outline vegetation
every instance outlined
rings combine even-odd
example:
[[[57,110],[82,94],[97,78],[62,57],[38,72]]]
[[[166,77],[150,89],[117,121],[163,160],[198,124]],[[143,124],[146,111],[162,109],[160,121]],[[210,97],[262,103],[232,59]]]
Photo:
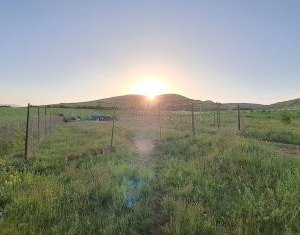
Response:
[[[0,234],[295,234],[300,233],[300,155],[283,153],[279,148],[266,144],[264,140],[295,144],[300,144],[300,112],[296,110],[288,110],[295,119],[289,126],[281,122],[280,111],[242,111],[242,130],[238,133],[236,111],[222,111],[220,129],[215,125],[213,112],[195,112],[196,136],[191,138],[191,117],[189,111],[163,113],[158,122],[157,116],[143,116],[118,113],[115,125],[114,149],[110,147],[111,129],[111,122],[99,122],[91,121],[62,123],[40,142],[35,142],[35,147],[30,153],[28,165],[23,163],[24,126],[17,124],[25,121],[26,109],[1,108],[0,126],[8,129],[1,129],[0,154]],[[92,109],[52,108],[49,112],[62,113],[66,116],[76,116],[87,117],[98,112]],[[33,119],[38,114],[35,108],[31,112]],[[11,128],[16,128],[20,134],[12,134]],[[159,131],[160,124],[163,128]]]
[[[116,152],[105,151],[98,146],[107,146],[108,139],[105,135],[108,131],[108,126],[100,127],[93,123],[82,126],[75,124],[70,124],[60,127],[52,137],[44,143],[31,161],[29,165],[25,165],[18,159],[1,158],[0,178],[1,184],[0,209],[6,214],[0,223],[1,234],[85,234],[140,234],[149,229],[150,208],[148,199],[150,184],[144,184],[138,193],[143,196],[143,200],[135,208],[128,208],[126,202],[126,195],[133,191],[130,181],[139,180],[150,183],[151,175],[147,170],[135,167],[137,156],[126,148],[124,137],[119,136],[120,146]]]
[[[290,113],[286,110],[285,110],[281,112],[280,115],[280,116],[282,123],[286,124],[290,124],[292,121],[292,117]]]
[[[162,176],[162,186],[165,190],[163,201],[164,215],[169,219],[163,231],[167,234],[292,234],[299,232],[300,226],[299,206],[300,194],[300,167],[299,162],[291,159],[254,140],[247,140],[228,134],[220,136],[205,135],[194,139],[176,140],[168,143],[163,149],[162,156],[165,160]]]
[[[245,114],[245,122],[246,122],[241,134],[246,137],[255,138],[259,140],[271,141],[289,144],[300,144],[300,111],[296,110],[291,110],[288,112],[283,111],[278,111],[252,112]],[[289,120],[293,115],[294,121],[288,125],[282,122],[282,113],[285,113],[283,118]]]
[[[126,109],[143,108],[148,105],[157,105],[158,102],[161,107],[168,107],[176,110],[180,110],[184,106],[189,105],[193,103],[195,109],[208,110],[213,110],[217,108],[218,104],[219,103],[208,100],[207,101],[195,100],[176,94],[164,94],[156,97],[153,101],[149,101],[148,97],[141,95],[126,95],[108,98],[90,101],[85,102],[71,103],[65,103],[53,105],[51,106],[55,107],[59,107],[64,108],[71,107],[75,108],[77,107],[82,109],[85,108],[110,108],[114,107]],[[300,106],[300,98],[296,99],[290,100],[267,105],[248,103],[227,103],[222,104],[222,109],[236,109],[238,104],[239,104],[241,109],[248,110],[273,110],[292,109],[299,110]],[[177,107],[182,106],[179,108]]]

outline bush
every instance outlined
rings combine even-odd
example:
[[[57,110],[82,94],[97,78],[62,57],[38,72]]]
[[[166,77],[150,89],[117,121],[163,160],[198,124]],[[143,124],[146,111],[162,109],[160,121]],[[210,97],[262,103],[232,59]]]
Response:
[[[292,115],[287,111],[285,110],[280,113],[280,118],[282,122],[282,123],[286,124],[290,124],[292,121]]]

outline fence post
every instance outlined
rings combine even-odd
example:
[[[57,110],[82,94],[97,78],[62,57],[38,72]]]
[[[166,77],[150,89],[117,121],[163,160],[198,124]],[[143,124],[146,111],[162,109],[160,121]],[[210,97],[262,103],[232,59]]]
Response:
[[[44,134],[46,137],[47,133],[47,120],[45,119],[47,119],[46,115],[47,117],[47,110],[45,106],[44,109]]]
[[[220,121],[221,123],[220,118],[220,105],[218,102],[217,113],[217,123],[219,130],[220,128]]]
[[[115,108],[114,106],[113,115],[112,129],[111,136],[111,149],[113,146],[114,132],[115,117],[116,106]]]
[[[191,106],[192,120],[192,135],[194,138],[195,134],[195,129],[194,114],[194,107],[193,102]]]
[[[162,134],[161,121],[161,109],[159,104],[159,128],[160,142],[162,141]]]
[[[181,112],[179,114],[179,118],[180,124],[181,126],[182,120],[182,110],[178,111]]]
[[[214,116],[214,127],[216,124],[216,112],[215,111],[213,112]]]
[[[40,108],[38,105],[37,109],[38,107],[38,141],[40,141]]]
[[[25,141],[25,145],[24,160],[26,164],[28,161],[28,137],[29,127],[29,123],[30,107],[30,103],[28,103],[27,110],[27,114],[26,129]]]
[[[199,126],[201,125],[200,121],[201,123],[201,109],[199,108],[198,112],[197,110],[195,111],[200,113],[197,113],[197,117],[198,117],[196,120],[196,127],[197,125],[197,121]]]
[[[238,129],[240,132],[241,126],[240,113],[240,105],[237,106],[238,112]]]
[[[50,123],[49,130],[49,134],[53,133],[52,132],[52,112],[49,112],[49,125]]]
[[[219,116],[218,114],[219,118],[218,122],[218,126],[220,129],[221,122],[221,118],[220,113],[221,115],[220,109],[218,110]]]

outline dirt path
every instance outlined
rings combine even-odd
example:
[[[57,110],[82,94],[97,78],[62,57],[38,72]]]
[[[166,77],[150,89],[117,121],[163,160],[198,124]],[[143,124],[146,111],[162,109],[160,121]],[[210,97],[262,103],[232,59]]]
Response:
[[[162,208],[161,204],[164,194],[160,179],[161,177],[161,172],[163,161],[159,156],[159,149],[162,144],[158,141],[153,139],[153,138],[141,135],[137,135],[130,141],[133,148],[135,152],[139,155],[141,160],[140,164],[143,164],[143,167],[147,167],[152,169],[154,173],[153,187],[153,191],[151,196],[150,203],[152,205],[153,215],[153,223],[149,231],[145,234],[154,235],[161,234],[163,226],[166,222],[162,214]]]
[[[161,172],[162,168],[163,160],[160,159],[158,155],[155,155],[153,159],[154,159],[155,163],[154,172],[155,170],[155,185],[153,191],[152,199],[153,211],[155,217],[154,222],[148,233],[150,235],[162,234],[164,225],[167,223],[166,218],[164,218],[163,214],[162,201],[164,196],[164,192],[161,181]]]
[[[289,154],[293,154],[300,155],[300,145],[287,144],[283,143],[273,142],[268,142],[269,144],[278,148],[282,151],[287,153]]]

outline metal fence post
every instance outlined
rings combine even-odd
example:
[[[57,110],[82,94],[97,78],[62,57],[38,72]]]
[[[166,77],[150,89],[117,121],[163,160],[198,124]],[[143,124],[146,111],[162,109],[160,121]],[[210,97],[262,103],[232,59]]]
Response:
[[[238,112],[238,129],[240,132],[241,126],[240,113],[240,105],[237,106]]]
[[[30,103],[28,103],[27,110],[27,115],[26,128],[25,143],[24,161],[27,163],[28,161],[28,137],[29,127],[30,107]]]
[[[114,132],[115,117],[116,106],[115,108],[114,106],[113,116],[112,125],[111,140],[111,149],[113,146]]]
[[[195,134],[195,123],[194,118],[195,120],[194,115],[194,107],[193,102],[191,106],[192,120],[192,134],[194,138]]]

